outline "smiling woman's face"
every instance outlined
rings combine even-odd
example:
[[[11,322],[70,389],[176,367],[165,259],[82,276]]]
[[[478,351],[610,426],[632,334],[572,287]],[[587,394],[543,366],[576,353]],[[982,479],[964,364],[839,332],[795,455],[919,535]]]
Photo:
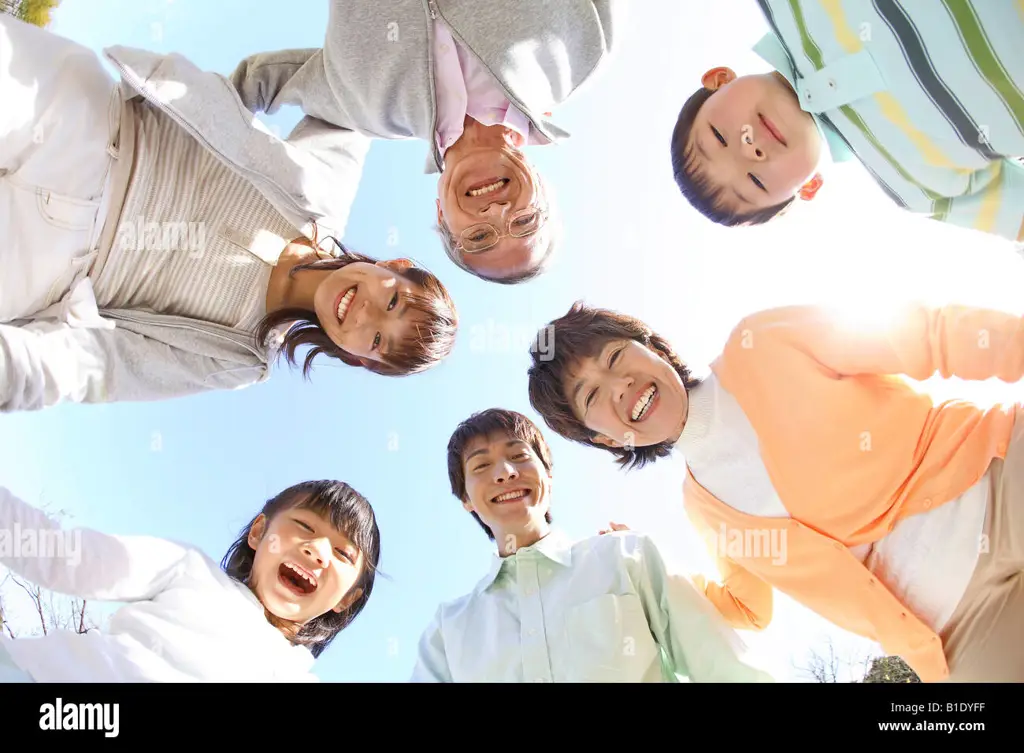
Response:
[[[423,314],[408,307],[408,295],[423,294],[421,290],[399,273],[403,266],[385,262],[374,264],[363,262],[353,262],[327,276],[317,287],[314,298],[315,313],[324,331],[339,348],[356,357],[378,362],[384,361],[400,342],[415,335],[415,325],[423,319]]]
[[[562,388],[577,418],[590,430],[597,433],[596,442],[611,447],[644,447],[678,439],[687,415],[688,397],[682,380],[674,368],[654,351],[633,340],[616,340],[606,343],[596,356],[582,358],[567,374]]]

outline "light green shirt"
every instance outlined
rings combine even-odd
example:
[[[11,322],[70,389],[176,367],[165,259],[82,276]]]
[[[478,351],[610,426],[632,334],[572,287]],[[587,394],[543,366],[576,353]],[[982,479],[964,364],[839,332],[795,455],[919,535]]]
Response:
[[[468,595],[440,606],[422,637],[411,682],[774,682],[773,678],[742,661],[745,646],[688,577],[669,570],[651,539],[634,531],[607,534],[572,543],[556,530],[534,545],[501,559],[496,554],[489,572]]]
[[[1024,240],[1024,167],[1017,158],[1024,155],[1024,6],[1017,0],[823,0],[757,0],[771,31],[754,50],[787,78],[795,90],[802,110],[812,115],[824,133],[836,162],[855,154],[883,191],[900,207],[932,218],[1014,240]]]

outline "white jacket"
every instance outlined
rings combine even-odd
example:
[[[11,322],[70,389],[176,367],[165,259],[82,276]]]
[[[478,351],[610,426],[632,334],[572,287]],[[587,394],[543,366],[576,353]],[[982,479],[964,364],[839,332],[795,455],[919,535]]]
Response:
[[[82,528],[65,530],[41,512],[0,486],[0,563],[22,578],[51,591],[85,599],[128,603],[112,616],[107,632],[93,631],[83,634],[59,630],[42,637],[5,639],[3,646],[17,665],[39,683],[198,682],[319,682],[311,670],[315,659],[307,648],[293,645],[266,620],[263,606],[248,588],[227,576],[211,558],[193,548],[158,538],[113,536]]]

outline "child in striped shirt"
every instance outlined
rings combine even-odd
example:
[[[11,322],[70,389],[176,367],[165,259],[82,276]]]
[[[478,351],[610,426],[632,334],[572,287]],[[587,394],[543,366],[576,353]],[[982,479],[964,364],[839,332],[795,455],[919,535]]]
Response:
[[[705,72],[699,89],[683,104],[671,140],[672,171],[684,198],[705,217],[725,226],[754,225],[770,221],[790,208],[798,197],[810,201],[823,183],[818,168],[826,149],[836,163],[856,157],[894,203],[910,212],[1017,241],[1024,240],[1024,85],[1024,10],[1011,1],[946,0],[900,4],[894,0],[833,0],[821,4],[795,0],[757,0],[771,30],[754,49],[775,71],[741,77],[725,66]]]

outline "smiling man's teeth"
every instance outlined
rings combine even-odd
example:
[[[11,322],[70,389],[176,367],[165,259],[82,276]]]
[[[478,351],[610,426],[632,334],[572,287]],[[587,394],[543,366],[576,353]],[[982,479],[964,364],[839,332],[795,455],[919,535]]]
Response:
[[[505,186],[508,181],[507,179],[502,179],[487,186],[477,189],[471,190],[467,192],[470,196],[477,197],[496,191]]]
[[[632,412],[632,420],[636,421],[645,415],[651,404],[657,388],[653,385],[646,390],[641,395],[634,406]]]
[[[351,288],[345,295],[340,302],[337,311],[337,315],[340,322],[343,322],[349,306],[354,298],[355,292],[355,288]]]
[[[511,492],[505,493],[495,498],[494,501],[499,503],[519,499],[525,497],[529,492],[525,490],[518,490]]]

